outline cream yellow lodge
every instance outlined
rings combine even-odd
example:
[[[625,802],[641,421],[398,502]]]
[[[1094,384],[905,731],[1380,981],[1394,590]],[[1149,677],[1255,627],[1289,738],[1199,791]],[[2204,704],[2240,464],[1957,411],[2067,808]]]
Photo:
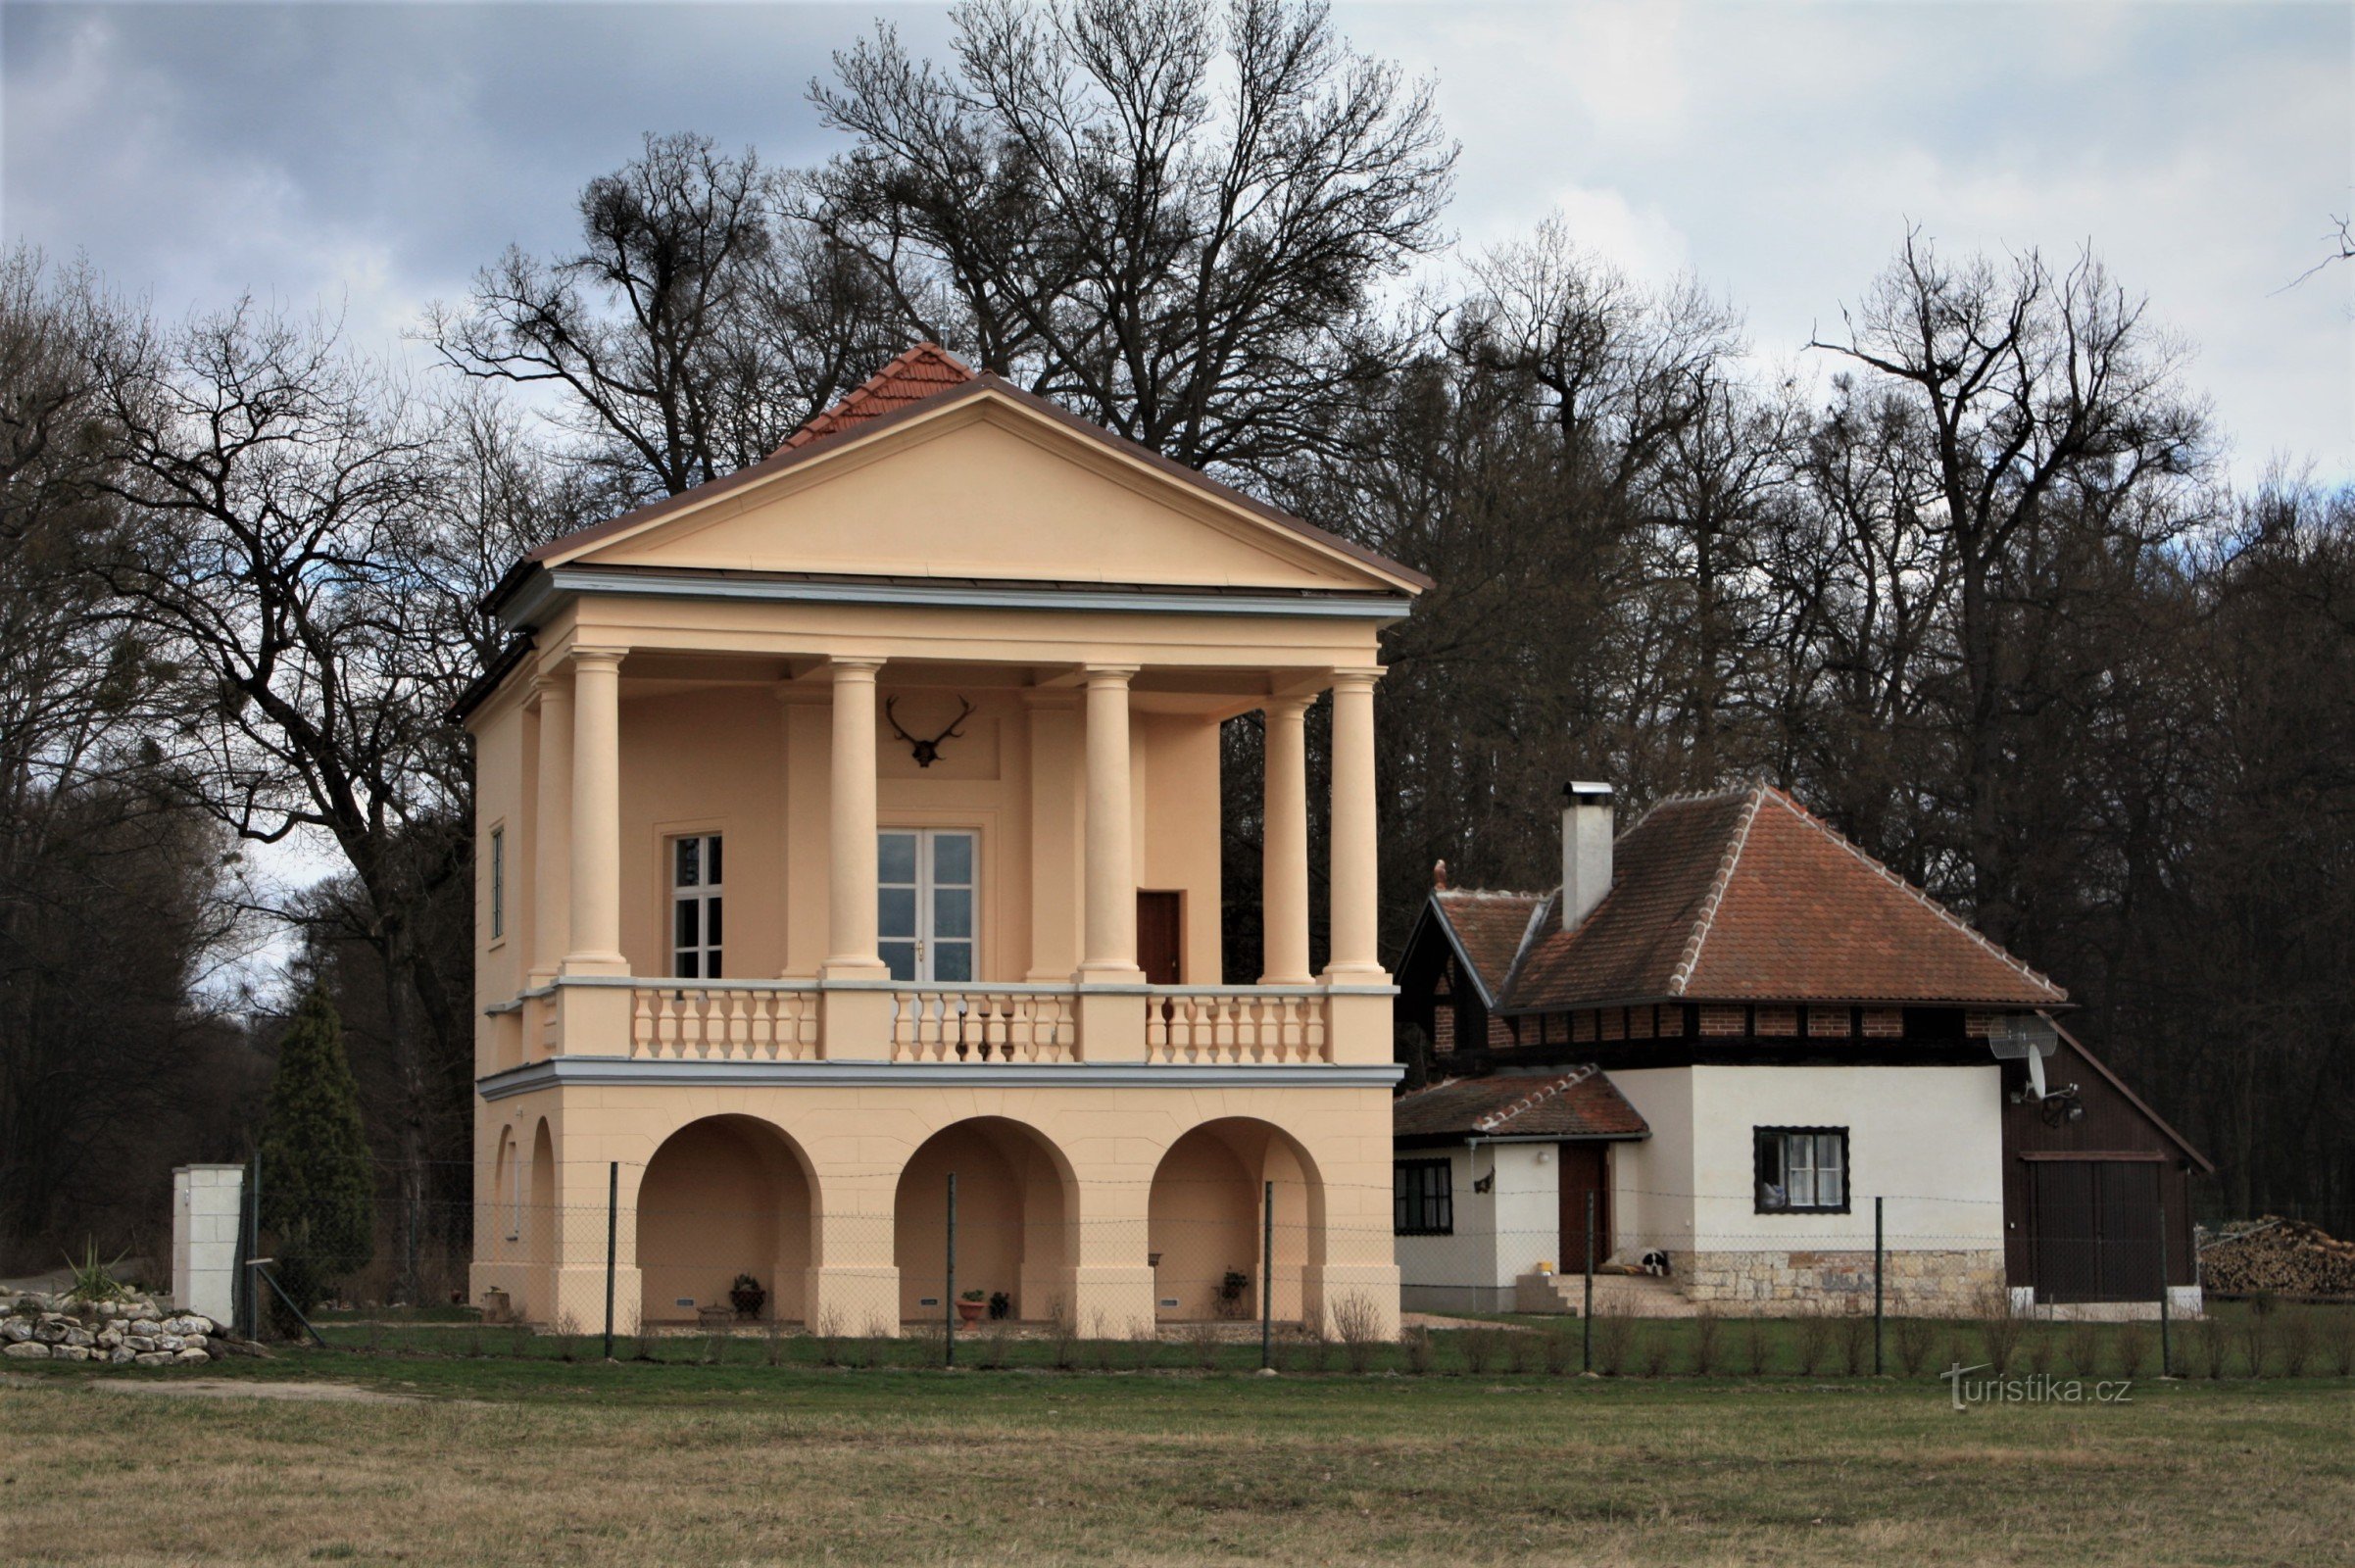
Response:
[[[940,1316],[948,1173],[958,1177],[958,1285],[1004,1297],[1010,1316],[1118,1334],[1226,1312],[1333,1326],[1338,1313],[1395,1333],[1399,1289],[1391,1237],[1392,984],[1377,956],[1374,701],[1378,635],[1428,582],[1411,571],[1223,488],[927,346],[911,349],[761,465],[546,546],[515,565],[492,600],[515,641],[465,710],[478,749],[475,1299],[499,1291],[522,1317],[593,1329],[605,1319],[610,1183],[616,1326],[695,1320],[750,1274],[769,1297],[761,1315],[854,1334]],[[1263,960],[1255,984],[1221,984],[1220,722],[1256,710],[1265,719]],[[1330,698],[1329,963],[1311,973],[1305,722]]]

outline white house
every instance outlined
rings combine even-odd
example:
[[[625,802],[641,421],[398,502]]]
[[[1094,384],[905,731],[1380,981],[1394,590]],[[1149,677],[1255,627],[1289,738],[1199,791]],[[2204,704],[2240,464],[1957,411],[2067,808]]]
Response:
[[[1764,1309],[1869,1296],[1879,1232],[1886,1296],[1898,1309],[1969,1310],[2008,1284],[2017,1302],[2156,1302],[2160,1278],[2191,1288],[2185,1178],[2207,1163],[2049,1019],[2067,995],[1769,785],[1663,801],[1614,843],[1610,790],[1579,783],[1566,791],[1562,887],[1546,895],[1459,890],[1436,885],[1399,963],[1400,1020],[1422,1030],[1432,1081],[1394,1104],[1394,1217],[1407,1307],[1500,1310],[1531,1301],[1533,1276],[1583,1268],[1592,1197],[1596,1259],[1620,1266],[1652,1261],[1685,1298]]]

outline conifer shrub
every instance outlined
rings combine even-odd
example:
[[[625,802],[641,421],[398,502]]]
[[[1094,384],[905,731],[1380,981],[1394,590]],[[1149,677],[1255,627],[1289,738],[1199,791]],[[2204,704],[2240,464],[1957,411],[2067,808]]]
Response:
[[[295,1306],[307,1313],[335,1291],[340,1282],[368,1266],[373,1255],[374,1172],[360,1110],[357,1086],[342,1040],[340,1018],[322,989],[315,986],[302,997],[282,1042],[269,1092],[260,1145],[260,1221],[270,1238],[272,1273]],[[270,1298],[283,1332],[295,1327],[283,1304]]]

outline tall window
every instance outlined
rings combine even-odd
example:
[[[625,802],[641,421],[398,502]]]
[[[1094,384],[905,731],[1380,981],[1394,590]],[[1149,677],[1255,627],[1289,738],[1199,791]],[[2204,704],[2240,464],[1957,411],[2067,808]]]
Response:
[[[1757,1213],[1849,1211],[1847,1173],[1847,1130],[1843,1128],[1766,1128],[1753,1129]]]
[[[976,978],[975,914],[978,880],[977,836],[970,830],[892,829],[878,835],[878,953],[895,980],[919,983],[968,983]]]
[[[494,942],[505,936],[505,884],[504,826],[493,828],[490,835],[489,872],[490,886],[490,935]]]
[[[1396,1162],[1394,1166],[1394,1231],[1399,1235],[1452,1235],[1451,1166],[1448,1159],[1439,1158]]]
[[[722,976],[722,840],[719,834],[685,836],[672,841],[672,975],[685,978],[718,978]]]

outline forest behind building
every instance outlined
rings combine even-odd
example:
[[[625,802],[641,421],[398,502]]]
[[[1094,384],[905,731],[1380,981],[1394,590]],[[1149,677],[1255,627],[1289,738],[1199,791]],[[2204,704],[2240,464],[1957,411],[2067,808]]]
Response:
[[[1076,1],[1051,11],[987,1],[959,12],[957,48],[927,62],[879,28],[810,88],[842,151],[816,168],[779,169],[688,131],[649,135],[638,157],[581,186],[573,245],[497,256],[401,342],[354,342],[331,318],[232,298],[179,320],[131,303],[139,283],[22,251],[0,268],[0,1259],[46,1267],[68,1244],[158,1250],[171,1164],[249,1153],[282,1016],[315,981],[337,1001],[379,1170],[382,1290],[442,1291],[468,1242],[473,1015],[469,751],[449,708],[502,649],[480,598],[532,544],[755,463],[904,347],[927,339],[1120,433],[1428,573],[1439,583],[1388,636],[1379,694],[1383,936],[1395,955],[1442,858],[1456,885],[1550,886],[1564,779],[1611,781],[1626,821],[1661,796],[1765,776],[2071,991],[2074,1028],[2221,1166],[2199,1199],[2211,1215],[2297,1212],[2346,1233],[2355,1209],[2355,494],[2286,461],[2235,475],[2228,451],[2270,451],[2266,431],[2216,428],[2189,345],[2091,250],[1951,253],[1929,227],[1893,230],[1887,269],[1823,301],[1818,342],[1759,344],[1708,277],[1628,275],[1557,219],[1506,245],[1468,250],[1447,226],[1453,150],[1425,81],[1348,47],[1313,4]],[[1227,979],[1256,973],[1258,728],[1248,716],[1225,735]],[[302,845],[329,875],[273,879],[264,845]]]

